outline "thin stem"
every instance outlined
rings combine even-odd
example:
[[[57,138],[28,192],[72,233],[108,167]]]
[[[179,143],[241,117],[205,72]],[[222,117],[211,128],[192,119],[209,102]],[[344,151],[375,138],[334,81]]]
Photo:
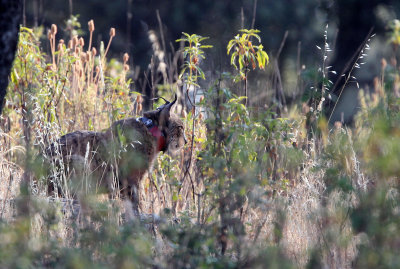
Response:
[[[192,122],[192,133],[191,138],[190,157],[188,161],[184,175],[181,181],[181,186],[183,186],[184,181],[189,172],[191,165],[193,157],[194,140],[195,136],[195,121],[196,111],[196,107],[195,103],[191,105],[193,106]],[[191,182],[193,194],[193,196],[195,195],[194,184],[190,176],[191,175],[189,175]],[[194,94],[198,92],[196,91],[198,90],[194,89]],[[188,94],[188,98],[190,101],[190,98]],[[179,191],[180,192],[181,188]]]
[[[164,35],[162,22],[160,14],[158,8],[156,11],[157,19],[159,24],[161,40],[162,41],[163,51],[165,54],[166,50],[166,46],[165,39]]]
[[[93,31],[90,31],[90,37],[89,42],[88,53],[91,53],[91,49],[92,41]]]
[[[245,105],[247,109],[248,99],[248,81],[247,83],[248,79],[248,70],[249,72],[248,68],[246,68],[245,73],[245,79],[244,83],[245,97],[246,97],[245,100]]]
[[[55,32],[52,36],[52,57],[54,69],[56,66],[55,56],[56,46],[56,39],[55,34],[56,36]]]
[[[71,0],[69,0],[69,4],[70,18],[72,16],[73,12],[73,1]]]
[[[109,41],[104,54],[104,58],[105,58],[108,52],[111,42],[113,37],[110,37]]]
[[[26,27],[26,0],[23,0],[23,9],[22,13],[24,14],[22,14],[23,20],[23,26]]]
[[[330,123],[332,116],[339,101],[342,95],[344,89],[347,84],[356,65],[358,60],[359,60],[367,44],[371,37],[371,34],[373,30],[371,27],[371,29],[363,43],[360,46],[358,50],[357,58],[356,59],[350,70],[342,87],[341,87],[339,95],[336,101],[328,119],[328,123]],[[344,72],[341,73],[344,75]]]
[[[242,5],[241,10],[241,29],[244,29],[244,10]]]
[[[194,57],[196,57],[191,51],[189,54],[189,76],[187,81],[189,82],[186,86],[186,91],[188,99],[193,108],[192,121],[192,133],[191,138],[190,157],[185,171],[182,180],[181,179],[182,186],[185,179],[188,174],[190,178],[192,187],[193,196],[194,198],[195,193],[194,184],[189,172],[192,163],[193,155],[194,143],[196,127],[196,121],[195,123],[196,115],[196,101],[197,89],[195,85],[191,83],[194,75],[195,78],[197,78],[197,69],[193,75],[193,71],[191,66],[190,66],[193,62]],[[191,99],[189,93],[189,85],[193,85],[193,102]],[[192,42],[189,42],[189,47],[191,50],[192,46]]]
[[[257,0],[254,1],[253,14],[253,18],[252,20],[251,29],[254,29],[256,17],[257,4]]]
[[[328,26],[327,24],[326,29],[324,35],[324,51],[323,56],[322,73],[322,79],[321,94],[321,98],[318,105],[315,109],[316,109],[316,111],[322,112],[323,105],[325,98],[326,87],[325,83],[326,77],[326,62],[328,57],[327,52],[328,54],[329,46],[327,40],[327,34]]]

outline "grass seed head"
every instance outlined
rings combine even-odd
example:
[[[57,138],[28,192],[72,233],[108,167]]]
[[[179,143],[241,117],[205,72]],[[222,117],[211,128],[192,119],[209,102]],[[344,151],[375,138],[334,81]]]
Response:
[[[94,21],[92,20],[91,19],[88,23],[90,33],[91,32],[93,32],[95,30]]]
[[[87,55],[85,52],[82,52],[80,55],[81,60],[84,64],[85,63],[87,58],[86,59]]]
[[[78,43],[78,36],[74,36],[72,40],[73,46],[74,47],[76,47]]]
[[[387,62],[385,58],[382,58],[381,61],[381,66],[382,70],[385,70],[387,65]]]
[[[123,61],[125,65],[128,61],[129,59],[129,54],[127,53],[126,52],[123,56]]]
[[[115,28],[111,28],[110,31],[110,37],[114,37],[115,35]]]
[[[81,49],[80,47],[75,47],[75,53],[77,56],[80,55]]]
[[[340,130],[342,127],[342,123],[340,121],[336,121],[334,124],[334,126],[336,130]]]
[[[54,24],[52,24],[51,27],[51,33],[54,35],[56,35],[57,31],[57,26]]]

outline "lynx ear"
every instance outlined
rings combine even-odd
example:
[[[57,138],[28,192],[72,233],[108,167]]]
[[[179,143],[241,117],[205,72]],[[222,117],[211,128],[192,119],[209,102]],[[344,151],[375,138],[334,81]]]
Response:
[[[172,106],[176,103],[177,99],[177,95],[175,93],[175,99],[171,102],[166,103],[162,109],[161,108],[159,119],[159,125],[162,126],[166,126],[167,122],[168,122],[170,117],[170,113]]]

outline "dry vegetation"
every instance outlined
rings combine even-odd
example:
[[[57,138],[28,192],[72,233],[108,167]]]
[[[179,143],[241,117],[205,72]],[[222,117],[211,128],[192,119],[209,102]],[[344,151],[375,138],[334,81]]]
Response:
[[[396,251],[400,238],[398,190],[400,151],[399,110],[399,69],[394,57],[389,65],[383,60],[381,77],[376,79],[372,93],[362,91],[360,98],[361,107],[352,128],[329,124],[323,113],[324,101],[328,99],[330,84],[327,78],[325,57],[317,81],[299,81],[299,85],[315,85],[314,92],[305,103],[264,111],[250,102],[247,108],[233,92],[241,92],[241,84],[231,82],[239,77],[225,73],[216,75],[217,81],[211,81],[197,102],[191,99],[192,109],[185,104],[177,108],[184,120],[189,141],[181,156],[174,158],[161,153],[152,172],[141,186],[141,219],[132,215],[126,204],[118,199],[112,200],[89,193],[80,196],[79,202],[47,196],[42,167],[44,149],[62,134],[75,130],[102,130],[121,118],[139,116],[142,111],[142,98],[129,78],[135,77],[128,65],[128,54],[124,55],[122,62],[106,59],[115,30],[111,28],[109,44],[96,49],[91,43],[94,26],[92,20],[89,24],[90,39],[88,43],[76,36],[67,41],[57,40],[57,26],[52,26],[46,39],[51,45],[51,54],[43,54],[39,38],[42,34],[40,29],[21,29],[20,41],[8,91],[7,105],[1,119],[0,146],[0,267],[67,267],[71,268],[102,267],[128,268],[143,267],[166,268],[216,267],[243,268],[375,268],[379,266],[396,268],[400,263]],[[177,88],[180,96],[186,96],[190,87],[196,92],[198,88],[197,81],[202,72],[191,52],[187,52],[189,72],[179,77],[186,82],[180,86],[175,54],[166,61],[155,36],[150,36],[156,56],[151,68],[150,83],[160,96],[171,97]],[[62,182],[69,179],[66,173],[55,174]],[[326,40],[323,56],[330,50]]]

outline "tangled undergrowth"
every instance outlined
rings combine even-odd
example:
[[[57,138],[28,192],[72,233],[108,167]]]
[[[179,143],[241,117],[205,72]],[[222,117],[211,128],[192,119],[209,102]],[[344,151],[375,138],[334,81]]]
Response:
[[[90,35],[89,43],[75,35],[68,42],[57,38],[57,26],[52,26],[47,36],[50,47],[50,53],[43,52],[42,29],[21,28],[17,54],[10,78],[6,108],[1,118],[0,149],[0,215],[0,267],[9,268],[56,267],[81,268],[130,268],[143,267],[166,268],[374,268],[378,267],[395,268],[400,264],[397,249],[400,239],[399,201],[400,123],[400,72],[395,60],[381,62],[382,75],[376,78],[373,91],[361,91],[359,111],[355,118],[353,127],[345,127],[340,123],[331,124],[324,116],[324,101],[333,96],[325,62],[329,48],[326,41],[322,68],[315,81],[301,81],[301,85],[313,86],[311,95],[305,88],[306,102],[294,104],[284,109],[264,108],[268,105],[258,106],[236,93],[243,92],[238,77],[227,72],[215,73],[216,81],[208,80],[200,66],[200,58],[206,61],[204,50],[213,48],[202,44],[206,39],[197,35],[184,34],[182,39],[185,64],[180,75],[175,63],[164,61],[156,43],[152,45],[159,60],[152,67],[154,79],[154,96],[172,97],[175,92],[189,100],[177,108],[184,120],[188,142],[181,156],[174,158],[162,153],[142,186],[141,197],[143,220],[132,216],[126,204],[118,199],[112,200],[90,193],[81,196],[79,202],[47,196],[46,187],[40,180],[30,180],[32,174],[37,178],[44,177],[40,161],[46,147],[62,134],[75,130],[102,130],[118,119],[139,116],[142,111],[142,97],[131,79],[134,75],[128,64],[129,55],[125,54],[121,62],[106,59],[116,30],[111,28],[109,44],[96,49],[91,42],[95,23],[88,23]],[[252,91],[247,74],[255,63],[267,64],[269,57],[259,44],[256,53],[250,39],[241,44],[239,34],[229,45],[240,65],[239,76],[245,80],[244,92]],[[206,78],[207,88],[200,88],[198,80]],[[258,33],[252,29],[241,33]],[[265,72],[274,72],[270,66]]]

